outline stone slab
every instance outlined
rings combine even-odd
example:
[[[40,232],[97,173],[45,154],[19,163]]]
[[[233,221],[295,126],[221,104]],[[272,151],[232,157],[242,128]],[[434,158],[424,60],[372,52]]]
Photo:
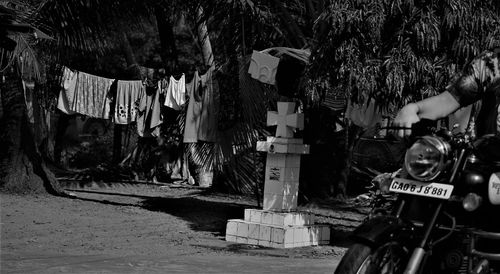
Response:
[[[275,143],[264,141],[258,141],[256,146],[256,150],[258,151],[272,153],[304,154],[309,154],[310,152],[310,145],[306,144],[297,144],[291,143],[287,144],[279,143]]]
[[[274,143],[292,144],[303,144],[303,139],[297,138],[285,138],[269,136],[266,138],[267,142]]]

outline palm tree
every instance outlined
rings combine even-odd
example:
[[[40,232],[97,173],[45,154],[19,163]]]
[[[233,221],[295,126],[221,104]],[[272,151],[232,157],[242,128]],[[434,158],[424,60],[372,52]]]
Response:
[[[239,77],[240,73],[239,58],[249,53],[253,47],[264,47],[273,45],[273,41],[290,45],[304,45],[304,35],[295,21],[304,6],[298,1],[283,3],[276,1],[271,5],[255,1],[176,1],[172,2],[160,1],[66,1],[47,0],[43,1],[10,1],[10,7],[0,14],[1,20],[12,24],[18,22],[30,25],[25,27],[31,30],[35,26],[45,30],[52,36],[53,40],[43,43],[34,39],[32,43],[18,43],[14,49],[8,47],[9,43],[8,36],[17,39],[25,36],[19,30],[19,26],[8,33],[2,33],[2,45],[7,44],[1,52],[19,62],[22,54],[33,53],[30,58],[23,58],[24,62],[29,61],[40,75],[46,74],[37,65],[40,58],[34,54],[43,49],[43,56],[53,63],[63,60],[74,50],[94,55],[105,53],[108,49],[116,47],[117,41],[121,41],[123,30],[131,25],[124,26],[123,22],[134,22],[133,26],[140,26],[140,20],[149,20],[147,16],[135,16],[131,14],[152,15],[156,8],[172,5],[172,9],[190,17],[196,27],[205,22],[218,31],[212,31],[214,43],[224,51],[213,53],[218,66],[230,68],[226,72],[231,77]],[[2,87],[2,98],[4,115],[1,121],[7,125],[15,125],[14,128],[6,130],[2,137],[4,153],[1,158],[1,180],[4,187],[15,183],[15,178],[23,177],[28,178],[37,177],[21,170],[22,162],[13,160],[31,152],[23,151],[20,147],[28,148],[21,140],[32,139],[23,126],[25,116],[22,101],[23,97],[19,85],[20,75],[15,74],[16,62],[9,62],[8,69],[3,70],[7,80]],[[243,110],[234,110],[233,117],[246,117],[250,120],[231,127],[226,122],[226,136],[230,135],[228,144],[237,144],[252,147],[257,137],[255,127],[262,128],[262,124],[258,125],[268,107],[264,96],[252,96],[249,106],[245,105]],[[219,152],[233,150],[217,149],[218,153],[200,154],[207,165],[213,165],[208,159],[217,159],[217,166],[221,167],[231,155]],[[289,26],[288,35],[283,34],[276,22],[277,17],[283,25]],[[50,177],[50,188],[59,189],[52,177],[41,174],[41,178]],[[233,81],[233,90],[239,90],[241,84]],[[32,157],[31,162],[35,165],[43,162]],[[231,106],[239,105],[233,101],[240,99],[233,95]],[[36,168],[48,174],[47,168]],[[252,34],[244,36],[250,29]],[[18,105],[11,104],[13,99]],[[200,10],[206,11],[201,15]]]
[[[11,1],[0,4],[0,23],[2,27],[0,33],[1,67],[2,81],[0,85],[3,115],[0,121],[4,129],[0,135],[0,188],[12,191],[24,192],[37,191],[47,191],[54,194],[65,195],[54,176],[48,169],[34,142],[33,133],[26,119],[26,107],[20,79],[34,80],[38,82],[46,82],[52,78],[57,78],[58,71],[51,71],[55,64],[59,64],[74,52],[85,52],[92,55],[100,55],[121,44],[122,32],[116,32],[118,26],[123,20],[122,16],[135,19],[128,19],[128,28],[137,27],[143,16],[131,17],[133,12],[140,14],[144,11],[143,3],[131,10],[128,2],[122,1],[123,6],[106,1],[100,3],[92,1]],[[47,89],[38,92],[50,93],[50,86],[46,85]],[[104,14],[113,15],[108,18]],[[46,36],[48,32],[52,37]]]
[[[11,5],[19,9],[15,9],[0,5],[0,24],[2,28],[0,35],[1,73],[3,78],[0,84],[1,101],[3,113],[0,122],[3,129],[0,135],[0,187],[11,190],[26,191],[37,191],[46,190],[51,193],[63,195],[64,191],[60,188],[51,172],[47,168],[35,144],[32,129],[28,126],[26,105],[24,99],[24,94],[21,83],[21,78],[36,79],[41,79],[41,66],[32,45],[38,42],[36,35],[43,34],[34,27],[37,22],[31,17],[35,11],[35,7],[25,5],[21,2],[12,1]]]
[[[500,45],[500,17],[498,1],[490,0],[483,1],[463,0],[429,1],[377,0],[371,1],[349,0],[335,1],[331,0],[315,26],[315,43],[308,73],[312,83],[324,83],[330,91],[310,88],[322,94],[333,91],[342,91],[354,102],[362,101],[365,97],[374,97],[383,108],[394,110],[409,102],[418,100],[442,92],[452,75],[459,70],[472,58],[483,50]],[[345,180],[339,184],[346,184]]]

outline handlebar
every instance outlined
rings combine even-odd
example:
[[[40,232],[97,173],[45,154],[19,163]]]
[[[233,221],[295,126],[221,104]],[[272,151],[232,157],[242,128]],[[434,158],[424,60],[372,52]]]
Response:
[[[387,129],[391,136],[397,137],[397,130],[406,130],[411,129],[411,135],[403,139],[407,144],[411,144],[419,137],[426,135],[433,134],[438,132],[437,125],[437,121],[426,119],[421,119],[420,121],[414,124],[410,127],[392,126],[381,127],[380,129]]]

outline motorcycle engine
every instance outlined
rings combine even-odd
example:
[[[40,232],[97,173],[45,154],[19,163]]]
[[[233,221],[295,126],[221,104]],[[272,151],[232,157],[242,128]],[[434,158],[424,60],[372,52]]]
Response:
[[[458,249],[454,249],[447,252],[444,256],[442,267],[445,272],[450,271],[456,272],[459,273],[467,273],[467,261],[462,251]]]
[[[494,166],[500,167],[500,135],[485,135],[474,142],[475,153],[477,154],[478,158],[487,163]]]
[[[451,273],[457,273],[464,274],[468,273],[468,258],[466,255],[466,248],[469,244],[470,240],[468,237],[460,236],[456,235],[456,236],[449,238],[434,247],[432,259],[433,262],[432,273],[440,273],[444,274]]]

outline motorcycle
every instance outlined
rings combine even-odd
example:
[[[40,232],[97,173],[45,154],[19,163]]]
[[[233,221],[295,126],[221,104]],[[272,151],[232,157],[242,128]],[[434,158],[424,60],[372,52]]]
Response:
[[[339,274],[368,273],[403,273],[407,274],[454,273],[500,273],[500,136],[489,135],[476,139],[469,134],[454,134],[446,129],[434,130],[419,136],[406,151],[403,167],[388,179],[380,181],[378,199],[387,199],[388,193],[391,198],[388,206],[384,210],[376,209],[352,234],[353,244],[345,253],[335,272]],[[379,206],[387,204],[379,200],[373,203]]]

